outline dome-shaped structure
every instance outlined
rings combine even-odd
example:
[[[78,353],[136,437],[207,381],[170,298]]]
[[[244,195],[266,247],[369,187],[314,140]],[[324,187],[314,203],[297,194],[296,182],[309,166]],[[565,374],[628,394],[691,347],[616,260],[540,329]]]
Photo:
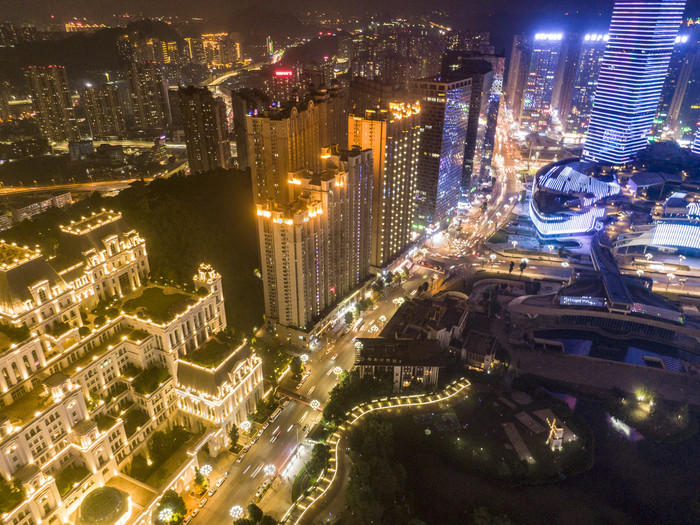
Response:
[[[123,522],[122,518],[131,511],[128,498],[124,492],[112,487],[104,486],[91,491],[84,499],[80,506],[78,520],[76,525],[113,525],[119,522]]]

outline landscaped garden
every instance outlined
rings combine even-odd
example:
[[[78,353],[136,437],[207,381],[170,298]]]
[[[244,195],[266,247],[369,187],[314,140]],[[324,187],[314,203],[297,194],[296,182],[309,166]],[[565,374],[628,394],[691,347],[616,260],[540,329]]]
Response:
[[[84,465],[78,464],[73,464],[65,468],[57,474],[55,479],[57,487],[61,496],[65,496],[69,492],[76,486],[86,477],[90,474],[89,470]]]
[[[173,289],[166,293],[166,289],[160,286],[154,285],[144,289],[140,295],[134,298],[127,300],[123,305],[124,311],[130,314],[136,315],[141,318],[150,319],[155,322],[160,323],[166,323],[172,320],[176,316],[186,310],[188,306],[195,304],[197,302],[188,294],[180,292]]]
[[[151,366],[140,373],[134,378],[131,384],[135,391],[140,394],[145,395],[153,393],[158,387],[170,377],[169,373],[165,367],[159,366]]]
[[[0,476],[0,513],[4,514],[14,509],[17,505],[23,501],[26,493],[26,491],[19,482],[13,480],[8,482],[3,476]]]
[[[125,430],[127,437],[131,437],[138,429],[140,427],[144,426],[149,420],[149,414],[135,405],[128,409],[123,416]]]
[[[142,453],[136,455],[132,460],[131,464],[126,472],[132,477],[140,481],[148,483],[157,488],[161,486],[184,461],[184,447],[189,442],[199,437],[189,433],[182,426],[176,426],[166,431],[157,431],[152,435],[147,444],[147,456]]]
[[[222,338],[218,335],[208,340],[200,349],[193,350],[182,356],[183,360],[205,367],[212,368],[217,366],[232,354],[235,348],[232,344]]]

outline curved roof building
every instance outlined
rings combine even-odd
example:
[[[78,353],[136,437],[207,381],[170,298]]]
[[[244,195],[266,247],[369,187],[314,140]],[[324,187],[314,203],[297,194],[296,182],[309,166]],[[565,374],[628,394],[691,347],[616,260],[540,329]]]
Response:
[[[543,167],[535,177],[530,204],[530,217],[540,237],[545,238],[562,237],[590,233],[597,229],[599,221],[605,214],[605,209],[601,204],[606,199],[620,193],[620,186],[613,177],[606,179],[592,177],[584,172],[592,165],[574,159],[568,159]]]

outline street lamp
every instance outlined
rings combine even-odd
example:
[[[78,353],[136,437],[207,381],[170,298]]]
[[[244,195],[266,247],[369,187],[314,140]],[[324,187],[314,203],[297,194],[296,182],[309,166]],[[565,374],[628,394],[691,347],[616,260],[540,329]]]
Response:
[[[171,508],[166,507],[159,512],[158,519],[163,522],[170,522],[173,516],[173,512]]]
[[[263,472],[265,476],[270,477],[274,476],[276,472],[276,468],[274,464],[269,464],[264,467]]]
[[[671,280],[675,278],[675,275],[672,273],[668,273],[667,276],[668,280],[667,283],[666,290],[668,290]]]
[[[317,400],[315,399],[310,402],[310,407],[314,410],[318,410],[320,407],[320,402]]]
[[[679,265],[683,263],[681,262],[687,258],[683,255],[680,255],[678,256],[679,260]]]
[[[342,372],[343,371],[341,367],[340,366],[337,366],[333,369],[333,373],[337,376],[339,376]]]
[[[489,257],[491,261],[492,269],[496,258],[497,257],[496,254],[491,253]]]
[[[211,465],[205,464],[200,469],[200,471],[203,475],[208,476],[211,474],[212,470],[212,469]]]
[[[236,505],[230,509],[230,516],[235,519],[237,519],[243,517],[244,512],[243,508],[239,505]]]
[[[644,273],[645,272],[641,269],[638,269],[637,271],[636,269],[636,273],[640,278]]]
[[[304,363],[308,362],[309,361],[309,357],[308,354],[302,354],[300,357],[301,361]]]
[[[247,432],[251,429],[252,425],[250,421],[246,420],[240,424],[241,429],[245,432]]]
[[[515,249],[518,243],[518,241],[514,241],[516,240],[512,241],[511,242],[512,246],[513,244],[513,249]]]
[[[649,260],[653,258],[653,254],[649,253],[646,253],[645,256],[646,259]]]

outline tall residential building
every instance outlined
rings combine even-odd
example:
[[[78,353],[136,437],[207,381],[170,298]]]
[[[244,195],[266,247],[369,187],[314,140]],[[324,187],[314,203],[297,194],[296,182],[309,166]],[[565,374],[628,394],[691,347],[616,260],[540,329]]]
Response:
[[[32,66],[24,70],[29,87],[33,103],[40,129],[43,135],[53,141],[76,140],[80,139],[66,73],[64,66],[50,66],[44,67]]]
[[[601,66],[595,101],[583,153],[584,160],[624,165],[646,146],[648,134],[651,128],[685,6],[685,0],[617,0],[614,7],[609,32],[609,39]]]
[[[291,101],[286,105],[269,108],[261,114],[246,115],[246,126],[248,138],[248,152],[256,204],[271,199],[282,205],[289,203],[293,198],[293,193],[288,182],[289,173],[302,168],[316,172],[320,171],[321,163],[320,151],[323,144],[345,144],[347,140],[347,100],[343,92],[337,89],[332,89],[328,92],[322,91],[308,97],[302,101]]]
[[[236,146],[238,169],[245,169],[250,166],[249,161],[248,145],[246,129],[246,116],[250,114],[255,115],[262,114],[264,110],[270,106],[270,100],[262,91],[255,89],[243,89],[230,92],[233,118],[233,130]]]
[[[538,33],[533,38],[529,67],[523,95],[522,108],[520,123],[522,127],[532,131],[542,131],[549,125],[552,99],[562,48],[562,42],[564,37],[563,33]]]
[[[206,64],[206,55],[203,42],[201,38],[196,38],[188,37],[184,39],[186,44],[186,53],[187,58],[190,63]]]
[[[420,138],[420,106],[401,103],[390,103],[387,110],[369,110],[363,115],[349,115],[349,146],[373,150],[373,173],[371,226],[371,255],[370,264],[374,270],[380,269],[392,261],[410,244],[414,210],[414,197],[417,173]]]
[[[219,168],[229,168],[231,153],[225,103],[221,98],[215,97],[208,88],[182,87],[178,92],[190,169],[194,172],[204,172]]]
[[[507,106],[513,113],[514,120],[519,121],[522,109],[523,99],[529,68],[531,48],[531,41],[526,35],[515,35],[512,46],[506,87],[505,91],[507,96],[506,101]]]
[[[164,78],[162,66],[155,62],[131,62],[127,67],[127,78],[134,115],[136,129],[152,133],[159,133],[166,129],[171,121],[166,79]]]
[[[349,110],[357,115],[362,115],[367,110],[388,109],[389,104],[404,100],[407,96],[407,91],[394,84],[384,82],[378,79],[372,79],[358,76],[353,78],[350,83],[349,94]]]
[[[234,42],[228,33],[217,33],[213,34],[203,34],[201,38],[206,64],[212,66],[231,66],[240,60],[240,43]]]
[[[575,75],[571,98],[568,111],[560,114],[567,135],[572,136],[574,141],[578,142],[582,139],[587,129],[593,104],[601,64],[608,39],[608,35],[592,33],[584,36]]]
[[[93,138],[100,138],[119,137],[124,135],[126,131],[126,124],[124,114],[124,108],[119,89],[116,85],[105,84],[104,86],[97,88],[91,88],[85,91],[81,95],[81,101],[85,110],[91,134]]]
[[[421,136],[416,191],[415,226],[420,229],[437,226],[449,219],[458,204],[464,155],[464,146],[466,137],[471,93],[471,79],[460,76],[459,72],[412,81],[409,89],[411,96],[418,99],[421,107]]]
[[[290,174],[290,185],[294,190],[292,199],[287,205],[268,201],[256,204],[267,322],[286,334],[293,334],[308,343],[310,337],[302,332],[308,331],[321,314],[361,284],[369,275],[371,197],[372,185],[372,151],[357,148],[350,151],[339,151],[334,148],[324,148],[322,169],[318,172],[302,170]]]

